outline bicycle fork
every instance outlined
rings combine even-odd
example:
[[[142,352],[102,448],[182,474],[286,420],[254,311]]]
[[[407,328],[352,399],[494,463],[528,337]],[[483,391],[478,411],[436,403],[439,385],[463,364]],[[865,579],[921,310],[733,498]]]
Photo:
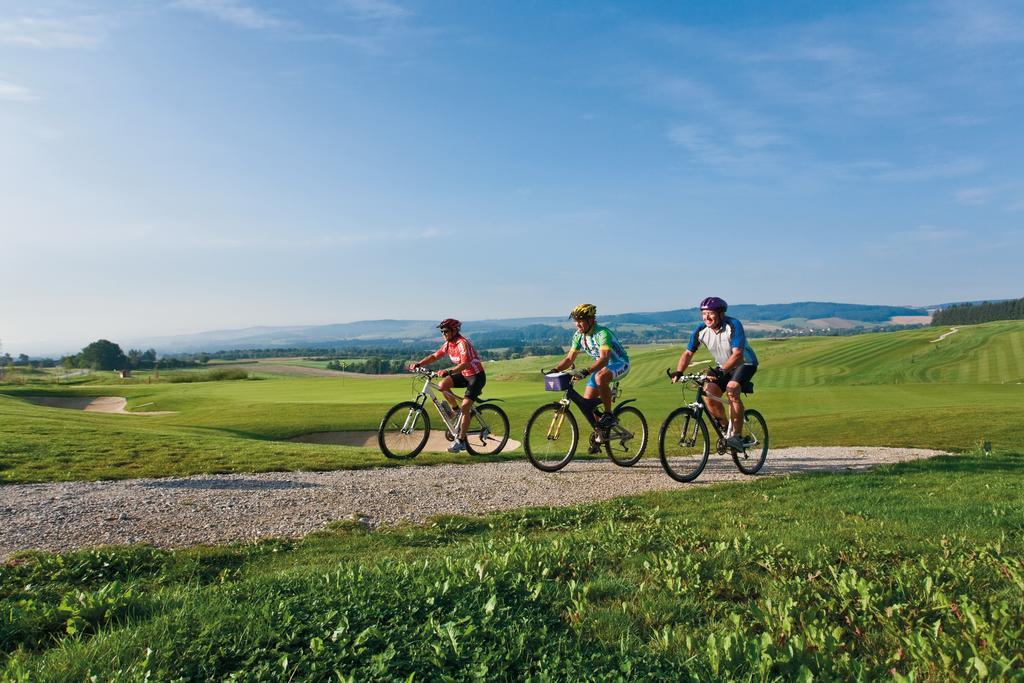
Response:
[[[413,408],[409,410],[402,427],[401,432],[406,435],[411,434],[414,430],[418,415],[418,414],[422,409],[422,407],[418,408]]]
[[[563,422],[564,423],[567,406],[563,403],[560,409],[554,417],[546,435],[547,440],[552,441],[557,441]]]
[[[687,415],[682,427],[678,443],[691,448],[696,442],[699,427],[698,422],[701,418],[700,412],[695,407],[692,414]]]

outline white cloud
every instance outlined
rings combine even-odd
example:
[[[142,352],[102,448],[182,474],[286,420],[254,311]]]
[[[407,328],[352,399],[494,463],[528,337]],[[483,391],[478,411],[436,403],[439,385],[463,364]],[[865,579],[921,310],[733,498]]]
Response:
[[[104,21],[97,16],[84,16],[59,19],[43,16],[24,16],[11,18],[0,18],[0,44],[40,49],[90,49],[98,47],[104,41]]]
[[[985,117],[968,114],[957,114],[939,118],[939,122],[952,127],[963,128],[975,128],[990,123],[990,119]]]
[[[426,241],[439,239],[445,236],[445,231],[432,227],[422,228],[404,229],[351,233],[336,233],[316,235],[297,240],[268,240],[265,246],[271,246],[275,248],[323,248],[338,247],[362,243],[418,241]]]
[[[927,245],[938,245],[959,239],[967,234],[964,230],[955,228],[946,228],[930,225],[920,225],[912,230],[892,233],[892,240],[897,242]]]
[[[686,124],[672,127],[668,132],[668,137],[671,142],[689,152],[694,161],[715,169],[723,174],[738,177],[777,175],[786,162],[783,158],[767,149],[782,142],[782,136],[770,133],[739,132],[735,133],[722,133],[700,125]]]
[[[655,98],[665,100],[675,107],[682,109],[696,109],[717,111],[725,108],[723,102],[711,88],[700,82],[689,78],[676,76],[656,76],[643,81],[640,85],[651,93]]]
[[[23,228],[3,237],[8,243],[15,246],[54,246],[76,251],[94,249],[105,253],[138,251],[143,244],[145,249],[190,250],[238,250],[251,251],[320,250],[349,247],[362,244],[421,242],[449,237],[452,233],[435,227],[368,229],[351,231],[315,232],[298,231],[296,237],[282,237],[274,233],[242,232],[235,230],[220,231],[185,225],[169,225],[156,223],[114,224],[97,223],[84,230],[81,225],[34,225],[29,221]]]
[[[241,0],[176,0],[171,6],[204,14],[241,28],[259,30],[277,28],[283,26],[283,22],[269,13],[246,3]]]
[[[948,228],[924,224],[909,230],[890,233],[864,245],[866,253],[874,257],[887,258],[904,258],[908,255],[918,258],[923,250],[927,250],[931,253],[939,253],[953,251],[960,251],[967,247],[973,249],[977,246],[973,242],[964,240],[968,235],[967,231],[957,228]]]
[[[741,147],[755,149],[779,145],[785,143],[785,138],[779,134],[771,133],[743,132],[739,132],[734,137],[735,144]]]
[[[954,200],[963,205],[972,206],[978,206],[1001,205],[1005,211],[1014,212],[1024,210],[1024,183],[1013,181],[1009,181],[996,185],[961,188],[953,193]]]
[[[918,165],[913,167],[891,170],[879,174],[878,179],[883,181],[906,182],[915,182],[962,177],[975,174],[986,166],[980,161],[972,159],[962,159],[957,161]]]
[[[22,86],[6,81],[0,80],[0,101],[31,102],[39,99],[36,95],[28,89]]]
[[[688,151],[698,160],[713,166],[724,166],[729,165],[735,160],[723,146],[714,141],[709,131],[701,126],[691,125],[678,125],[671,128],[668,133],[668,137],[672,142]]]
[[[1004,3],[981,0],[954,0],[947,3],[948,13],[947,29],[957,42],[971,46],[1024,42],[1024,19],[1020,16],[1019,3]]]
[[[337,6],[346,12],[362,20],[379,21],[393,21],[403,19],[411,15],[411,11],[390,0],[337,0]]]
[[[971,188],[964,188],[954,192],[954,199],[961,204],[971,206],[976,206],[985,205],[991,202],[998,190],[992,187],[973,187]]]

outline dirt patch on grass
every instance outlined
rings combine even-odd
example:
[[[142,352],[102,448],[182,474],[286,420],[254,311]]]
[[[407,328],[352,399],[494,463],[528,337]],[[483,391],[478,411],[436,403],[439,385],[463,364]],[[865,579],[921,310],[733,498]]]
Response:
[[[935,339],[930,341],[930,343],[936,343],[941,341],[953,334],[959,331],[959,328],[955,327],[951,327],[950,330]]]
[[[127,400],[122,397],[25,397],[29,401],[39,406],[67,409],[71,409],[92,412],[134,415],[164,415],[173,414],[173,411],[126,411]]]
[[[931,315],[924,315],[922,316],[893,316],[890,320],[892,324],[909,325],[927,325],[931,323],[932,317]]]

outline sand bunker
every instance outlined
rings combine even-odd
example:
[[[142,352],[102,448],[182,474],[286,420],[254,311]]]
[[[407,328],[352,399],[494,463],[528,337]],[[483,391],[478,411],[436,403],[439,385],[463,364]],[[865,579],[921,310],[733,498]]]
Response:
[[[29,401],[37,405],[48,407],[81,410],[88,412],[94,412],[133,415],[162,415],[173,414],[172,411],[140,411],[132,412],[126,410],[127,399],[120,397],[24,397]]]
[[[321,432],[302,435],[292,438],[291,441],[305,443],[340,445],[378,449],[377,431],[340,431],[338,432]],[[444,432],[432,429],[423,452],[444,452],[452,443],[445,438]],[[510,438],[502,452],[508,452],[520,447],[521,443]]]

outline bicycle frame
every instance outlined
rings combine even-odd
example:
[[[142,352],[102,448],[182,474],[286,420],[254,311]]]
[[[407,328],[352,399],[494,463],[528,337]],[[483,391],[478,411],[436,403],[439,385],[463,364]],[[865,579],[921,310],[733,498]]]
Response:
[[[593,409],[600,404],[600,399],[587,399],[575,389],[574,384],[570,384],[563,396],[558,402],[567,410],[570,404],[575,404],[591,426],[596,430],[598,426],[593,415]],[[620,394],[619,383],[617,380],[612,386],[612,396],[611,398],[613,405]],[[636,399],[629,399],[622,401],[619,405],[620,407],[632,402],[636,401]],[[560,417],[557,421],[560,430],[562,418]],[[558,433],[558,429],[554,429],[554,423],[552,427],[554,435]]]
[[[438,385],[433,383],[432,379],[436,377],[436,373],[421,368],[415,372],[424,375],[424,384],[418,395],[414,400],[417,405],[422,407],[429,398],[450,433],[454,436],[458,437],[462,415],[460,410],[456,407],[451,421],[446,416],[442,406],[442,400],[438,398],[438,394],[444,394],[444,392]],[[484,430],[489,432],[490,427],[486,423],[482,415],[477,411],[477,407],[473,404],[471,411],[484,427]],[[415,421],[415,415],[411,413],[403,425],[403,432],[413,429],[410,421]],[[482,438],[487,438],[485,433]]]
[[[705,384],[708,379],[708,373],[697,373],[690,375],[684,375],[679,378],[696,386],[696,393],[694,401],[685,405],[690,408],[694,416],[695,421],[703,421],[710,424],[718,439],[716,450],[719,454],[723,454],[728,450],[725,443],[734,433],[732,420],[728,419],[725,429],[709,410],[706,403],[707,400],[714,400],[729,408],[729,403],[724,397],[717,397],[704,391]],[[696,431],[698,427],[694,424],[692,435],[682,435],[689,440],[696,438]],[[705,420],[705,413],[710,414],[710,419]],[[671,372],[667,371],[670,376]]]
[[[724,406],[729,406],[728,402],[722,397],[718,397],[708,394],[703,390],[707,375],[697,375],[703,379],[697,380],[690,379],[696,386],[696,394],[694,402],[687,404],[694,412],[695,418],[703,420],[705,412],[711,414],[705,402],[707,399],[714,400],[720,403]],[[712,427],[720,439],[727,439],[733,434],[732,420],[727,421],[727,427],[724,431],[716,418],[712,415],[712,419],[706,421],[710,423]]]

